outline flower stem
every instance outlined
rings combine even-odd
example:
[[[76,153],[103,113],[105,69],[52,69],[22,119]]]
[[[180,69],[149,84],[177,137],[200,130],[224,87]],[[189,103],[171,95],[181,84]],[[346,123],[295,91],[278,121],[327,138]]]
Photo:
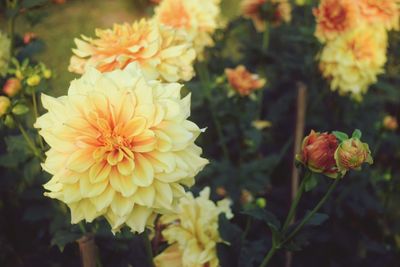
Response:
[[[318,203],[311,212],[310,212],[305,216],[301,222],[290,234],[282,243],[283,244],[284,244],[292,239],[304,226],[315,214],[323,205],[330,196],[336,187],[338,183],[341,178],[336,178],[335,180],[330,186],[328,190],[324,196]]]
[[[34,93],[32,93],[32,101],[34,113],[35,122],[37,120],[38,116],[38,107],[37,103],[36,94]],[[44,150],[44,146],[43,141],[41,137],[38,132],[37,132],[39,144],[42,151]]]
[[[271,248],[266,256],[263,260],[260,266],[261,267],[266,267],[269,262],[276,252],[277,251],[277,247],[273,244]]]
[[[142,237],[148,261],[148,266],[151,267],[155,267],[153,257],[152,247],[150,241],[150,239],[146,230],[142,233]]]
[[[14,120],[16,123],[20,131],[29,147],[31,149],[35,156],[37,156],[40,160],[44,160],[43,155],[42,157],[42,152],[37,148],[35,144],[29,136],[29,135],[24,128],[21,123],[14,118]]]
[[[295,215],[296,211],[298,205],[302,195],[304,191],[307,180],[311,177],[312,173],[310,171],[306,170],[306,172],[297,192],[290,207],[289,212],[282,228],[282,233],[286,232],[286,231],[293,219]]]

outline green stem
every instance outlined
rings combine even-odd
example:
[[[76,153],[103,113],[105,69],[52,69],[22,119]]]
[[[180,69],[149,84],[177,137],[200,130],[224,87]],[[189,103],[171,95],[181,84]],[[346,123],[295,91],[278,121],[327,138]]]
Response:
[[[277,247],[273,244],[271,248],[266,256],[263,260],[260,266],[261,267],[266,267],[269,262],[277,251]]]
[[[10,52],[11,58],[13,55],[15,39],[15,22],[18,13],[12,13],[9,19],[8,20],[8,32],[10,40]],[[16,9],[18,5],[17,0],[15,3],[11,3],[11,1],[6,1],[7,8],[10,9]]]
[[[292,221],[295,215],[296,211],[298,205],[302,195],[304,191],[307,180],[311,177],[312,173],[309,171],[307,169],[303,179],[302,180],[298,190],[296,193],[295,197],[291,205],[286,219],[282,228],[282,231],[284,234]]]
[[[314,209],[305,216],[301,222],[290,234],[282,243],[283,244],[284,244],[292,239],[304,226],[315,214],[323,205],[330,196],[337,185],[341,178],[336,178],[335,180],[330,186],[328,190],[324,196],[314,208]]]
[[[263,119],[262,116],[263,99],[264,94],[264,90],[263,88],[260,92],[259,97],[258,109],[258,113],[257,115],[259,120],[262,120]]]
[[[32,93],[32,101],[34,113],[35,122],[37,120],[38,116],[38,107],[37,103],[36,94],[34,93]],[[44,146],[43,141],[39,133],[37,132],[39,144],[42,151],[44,150]]]
[[[44,160],[42,153],[36,146],[20,122],[18,122],[14,117],[14,120],[16,123],[20,131],[29,147],[31,149],[35,156],[37,156],[40,160]]]
[[[78,225],[82,233],[82,234],[86,234],[87,232],[83,222],[82,221],[78,223]]]
[[[150,239],[146,230],[145,230],[142,235],[142,237],[146,253],[148,261],[148,266],[151,267],[155,267],[153,258],[152,245],[151,247]]]

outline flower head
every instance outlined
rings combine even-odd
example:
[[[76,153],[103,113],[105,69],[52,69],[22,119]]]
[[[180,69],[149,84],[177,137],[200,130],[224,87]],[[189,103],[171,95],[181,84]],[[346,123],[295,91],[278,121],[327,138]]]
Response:
[[[22,88],[22,86],[20,80],[16,78],[11,78],[7,80],[3,87],[3,91],[7,96],[12,97],[16,95]]]
[[[381,24],[388,30],[399,30],[399,0],[358,0],[354,2],[358,2],[361,17],[366,21],[372,25],[377,24]]]
[[[7,112],[7,111],[9,108],[11,104],[11,102],[9,98],[5,96],[0,96],[0,117],[4,116]]]
[[[2,77],[6,75],[8,67],[8,63],[10,59],[10,47],[11,43],[9,38],[4,34],[0,31],[0,77]]]
[[[211,36],[218,27],[217,21],[220,13],[220,8],[219,6],[220,0],[162,0],[160,4],[155,9],[155,17],[158,22],[171,28],[183,30],[188,33],[189,37],[193,42],[199,60],[203,58],[203,48],[214,45]]]
[[[361,142],[359,138],[351,138],[341,142],[341,143],[335,153],[335,159],[340,172],[345,173],[349,170],[360,170],[363,163],[367,163],[372,164],[373,162],[368,144]]]
[[[170,82],[175,82],[181,80],[189,81],[194,75],[193,67],[192,65],[196,55],[191,42],[189,42],[185,32],[171,29],[160,25],[156,21],[143,19],[132,24],[115,24],[113,28],[104,30],[98,29],[96,31],[97,38],[94,39],[82,36],[83,40],[79,39],[74,39],[78,49],[73,49],[74,55],[70,62],[69,71],[81,74],[89,67],[94,67],[103,72],[108,72],[117,69],[123,69],[129,64],[136,61],[141,67],[147,79],[160,79]]]
[[[331,88],[333,91],[338,90],[341,95],[349,94],[357,100],[360,100],[363,94],[367,92],[368,88],[371,84],[375,83],[377,79],[377,75],[384,72],[383,67],[386,61],[387,33],[383,28],[370,26],[371,27],[360,27],[354,30],[340,36],[334,40],[327,43],[320,56],[320,69],[323,76],[331,81]]]
[[[321,173],[330,177],[336,178],[338,172],[334,155],[336,150],[338,146],[338,142],[336,136],[332,134],[316,132],[312,130],[308,136],[304,138],[301,153],[296,158],[313,172]]]
[[[383,123],[383,127],[387,130],[389,130],[393,131],[397,130],[398,126],[398,122],[396,118],[396,117],[388,115],[384,117]]]
[[[205,187],[198,198],[194,198],[192,194],[188,192],[187,197],[181,199],[179,205],[178,214],[164,215],[160,218],[161,223],[166,224],[166,228],[162,232],[163,236],[172,247],[157,256],[155,260],[157,267],[166,266],[180,266],[184,267],[201,266],[217,267],[219,264],[216,248],[217,243],[223,241],[220,236],[218,230],[218,218],[221,213],[225,213],[228,219],[233,217],[229,207],[230,203],[227,199],[218,202],[217,205],[209,199],[210,189]],[[181,265],[162,265],[162,260],[166,258],[167,254],[173,258],[174,262],[178,262],[179,255],[181,255]]]
[[[178,199],[185,194],[182,185],[192,185],[196,174],[207,164],[207,160],[200,157],[201,149],[193,143],[201,131],[197,125],[187,119],[190,113],[190,95],[181,100],[180,93],[181,85],[177,83],[162,83],[158,81],[147,81],[141,73],[137,64],[133,63],[124,69],[105,73],[90,69],[79,79],[72,82],[67,95],[58,98],[42,95],[43,106],[49,111],[37,120],[35,127],[40,129],[40,133],[50,146],[43,168],[54,176],[44,186],[47,191],[46,196],[60,200],[67,204],[71,210],[72,223],[76,223],[84,219],[89,222],[103,214],[115,232],[126,223],[133,231],[142,232],[147,224],[152,224],[155,214],[173,212]]]
[[[266,25],[266,21],[268,21],[275,25],[279,25],[283,22],[290,22],[291,18],[291,6],[288,0],[243,0],[241,3],[241,9],[244,17],[252,20],[257,31],[261,32],[265,30]],[[263,6],[266,4],[270,4],[273,10],[271,15],[269,16],[263,12]]]
[[[351,0],[322,0],[317,8],[313,10],[317,23],[316,31],[315,35],[320,41],[324,42],[328,40],[331,40],[342,34],[351,30],[358,25],[359,21],[359,11],[357,1]]]
[[[264,79],[260,79],[258,75],[249,72],[243,65],[239,65],[234,69],[226,68],[225,73],[227,77],[229,83],[232,87],[238,94],[242,96],[246,96],[250,95],[254,91],[263,88],[266,82]]]

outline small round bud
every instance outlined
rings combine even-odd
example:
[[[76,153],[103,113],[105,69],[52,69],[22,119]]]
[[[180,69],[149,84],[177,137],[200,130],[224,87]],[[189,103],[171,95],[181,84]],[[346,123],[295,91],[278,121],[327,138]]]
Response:
[[[267,201],[266,200],[265,198],[257,198],[256,201],[256,205],[261,208],[265,208],[266,206]]]
[[[41,80],[40,76],[36,74],[35,74],[31,76],[27,79],[27,84],[30,86],[35,86],[39,85],[39,84]]]
[[[48,69],[45,69],[43,72],[43,74],[44,78],[49,79],[52,77],[52,71]]]
[[[16,95],[21,89],[22,88],[20,80],[16,78],[11,78],[7,80],[3,87],[3,91],[7,96],[12,97]]]
[[[393,131],[397,130],[398,126],[398,122],[396,118],[393,116],[388,115],[384,117],[383,124],[384,129],[388,130]]]
[[[11,102],[9,98],[5,96],[0,96],[0,117],[3,117],[7,112],[11,104]]]

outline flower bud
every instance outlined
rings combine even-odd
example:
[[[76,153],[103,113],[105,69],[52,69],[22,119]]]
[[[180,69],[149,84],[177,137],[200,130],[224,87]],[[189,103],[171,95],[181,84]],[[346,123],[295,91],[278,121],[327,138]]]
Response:
[[[392,116],[388,115],[384,117],[383,123],[383,127],[387,130],[393,131],[397,130],[398,126],[398,122],[396,118]]]
[[[253,202],[254,198],[251,192],[245,189],[242,189],[240,198],[240,202],[244,205],[248,204],[252,202]]]
[[[17,79],[22,80],[24,77],[21,71],[22,70],[16,70],[16,71],[15,75]]]
[[[16,95],[21,89],[22,88],[20,80],[19,80],[15,78],[11,78],[7,80],[3,87],[3,91],[7,96],[12,97]]]
[[[30,86],[35,86],[39,85],[39,84],[41,80],[40,76],[36,74],[35,74],[31,76],[27,79],[27,84]]]
[[[51,78],[52,74],[51,70],[47,69],[46,68],[43,72],[43,74],[44,78],[49,79]]]
[[[216,194],[221,197],[225,197],[227,194],[227,192],[225,188],[221,186],[220,186],[216,188]]]
[[[265,198],[257,198],[256,201],[256,205],[261,208],[265,208],[266,206],[267,201],[266,200]]]
[[[336,137],[332,134],[316,132],[312,130],[310,134],[303,140],[302,149],[300,155],[297,155],[295,158],[307,167],[312,171],[317,173],[321,173],[330,177],[335,178],[337,177],[338,172],[334,155],[336,150],[338,146],[338,142]]]
[[[35,33],[31,32],[28,32],[24,34],[23,39],[24,44],[26,45],[28,44],[37,38],[37,35]]]
[[[4,96],[0,96],[0,117],[4,116],[9,108],[11,104],[11,103],[8,97]]]
[[[368,144],[360,142],[360,139],[354,137],[347,140],[344,140],[339,146],[335,153],[335,159],[340,172],[345,173],[349,170],[360,170],[363,163],[367,163],[372,164],[373,162]]]

